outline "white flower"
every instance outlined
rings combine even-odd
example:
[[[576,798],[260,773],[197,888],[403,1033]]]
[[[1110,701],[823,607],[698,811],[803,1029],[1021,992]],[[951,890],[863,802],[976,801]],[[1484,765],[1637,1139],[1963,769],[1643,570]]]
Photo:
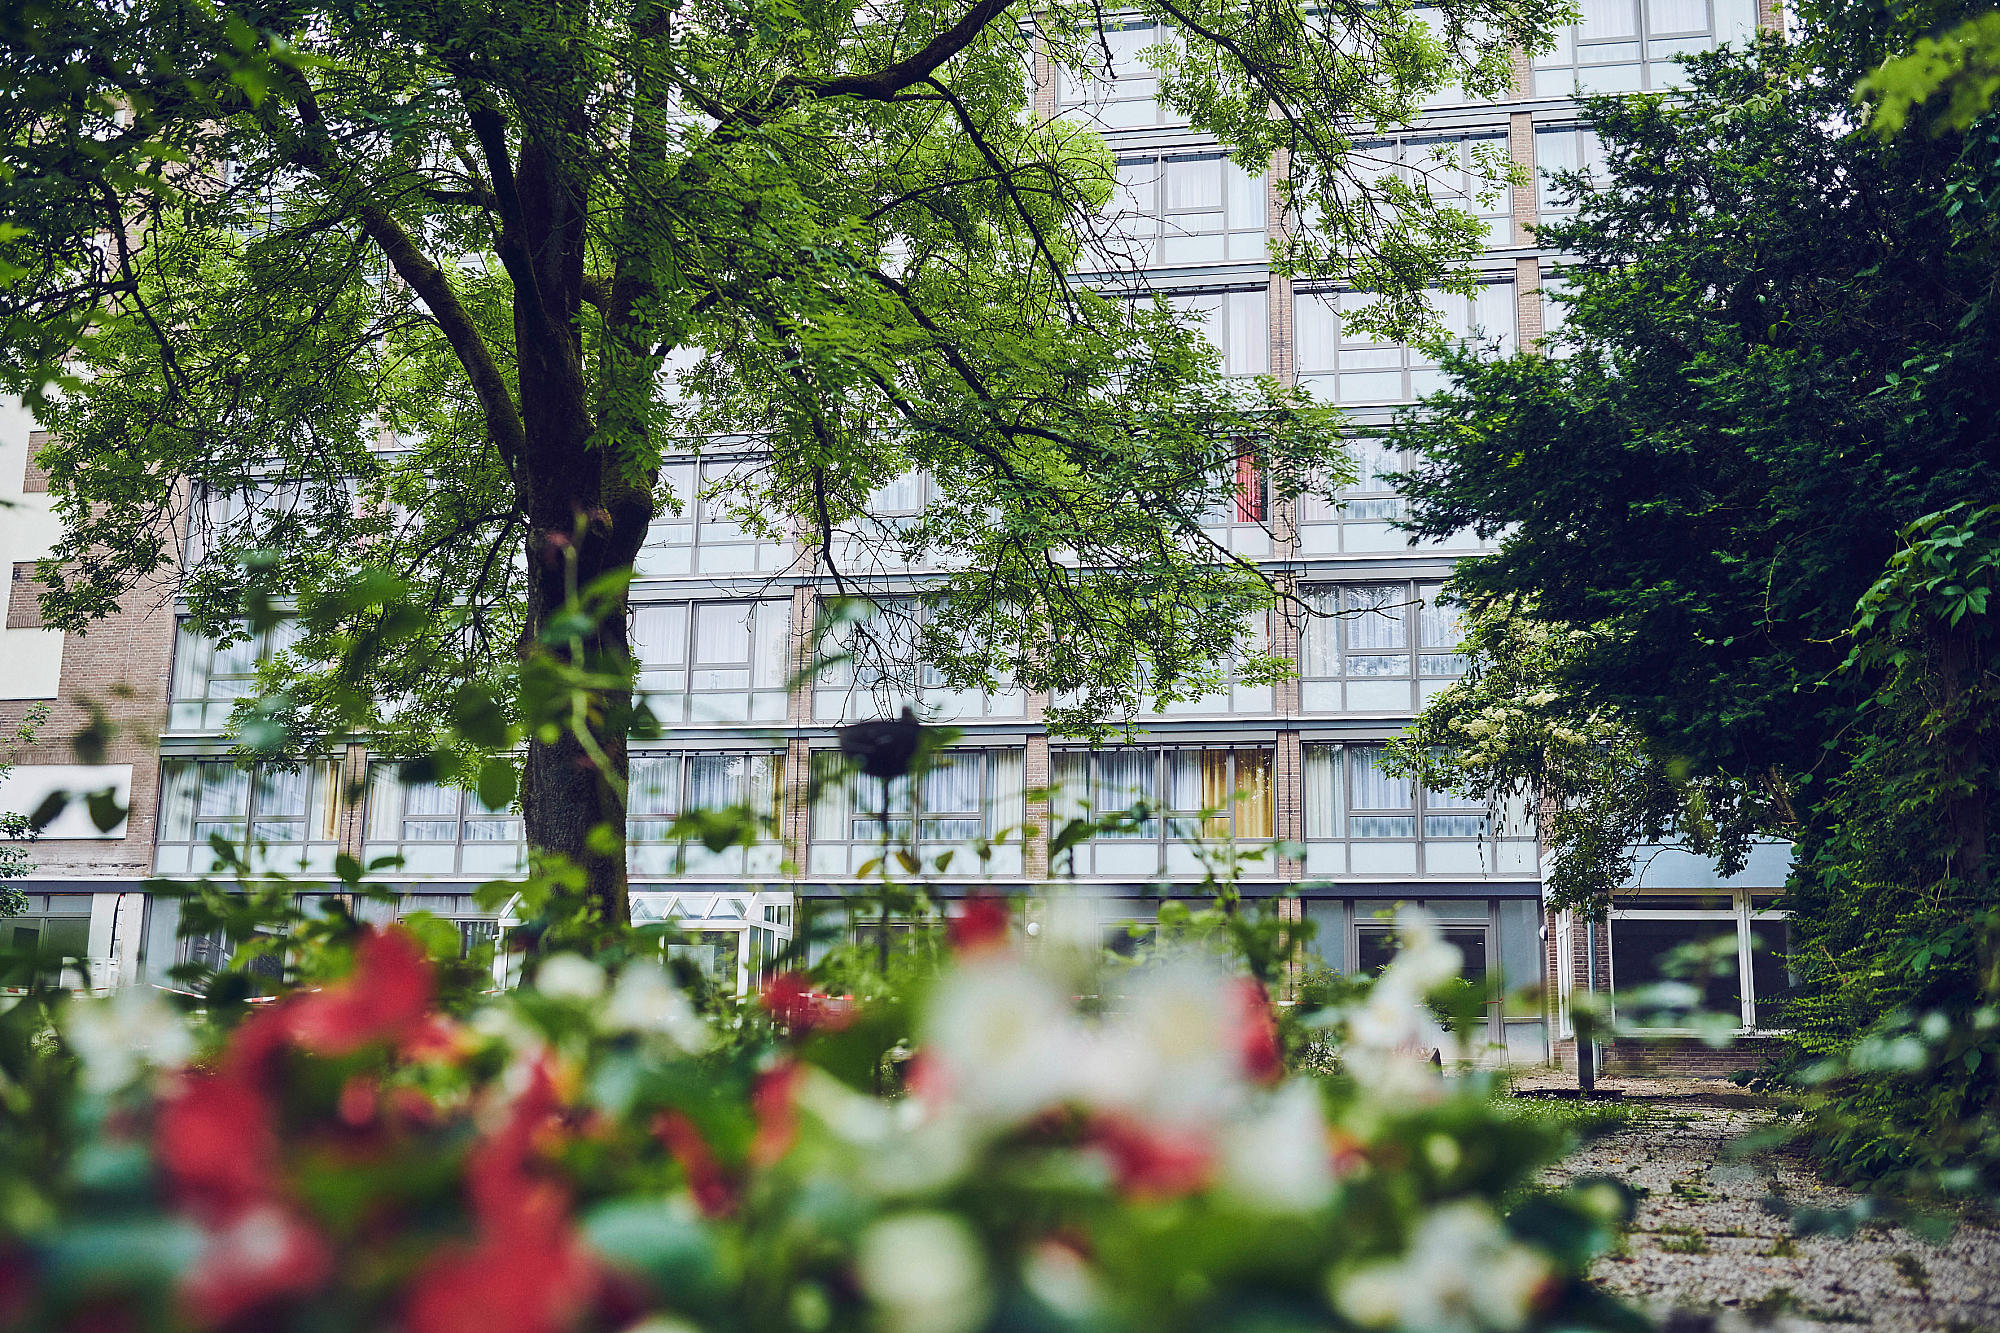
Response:
[[[73,1001],[63,1009],[62,1034],[81,1062],[83,1087],[90,1093],[109,1094],[130,1085],[148,1068],[164,1070],[178,1069],[194,1054],[195,1041],[178,1012],[152,987],[132,986],[119,989],[108,999]]]
[[[856,1254],[856,1269],[862,1288],[875,1304],[878,1321],[886,1333],[965,1333],[983,1324],[992,1304],[978,1240],[962,1220],[942,1213],[909,1213],[876,1222],[862,1237]]]
[[[1333,1292],[1334,1305],[1348,1318],[1366,1327],[1422,1330],[1426,1333],[1506,1333],[1524,1324],[1536,1295],[1552,1275],[1545,1257],[1513,1241],[1493,1214],[1481,1204],[1462,1202],[1440,1208],[1421,1221],[1403,1258],[1369,1265],[1338,1281]]]
[[[564,953],[554,955],[543,961],[535,975],[534,988],[546,997],[587,1002],[596,1000],[605,992],[606,976],[602,967],[576,954]]]
[[[1088,1063],[1087,1041],[1067,999],[1047,978],[1012,956],[1003,954],[974,960],[953,970],[942,980],[927,1013],[920,1050],[937,1068],[945,1096],[975,1120],[1008,1122],[1030,1117],[1072,1099],[1082,1088]]]
[[[1184,957],[1135,972],[1117,1016],[1107,1025],[1090,1068],[1095,1099],[1149,1119],[1180,1124],[1213,1121],[1242,1100],[1244,1090],[1240,1041],[1241,1006],[1231,977],[1209,960]]]
[[[1228,1125],[1221,1140],[1221,1182],[1224,1189],[1248,1207],[1267,1212],[1309,1212],[1326,1204],[1332,1192],[1334,1177],[1323,1109],[1316,1086],[1305,1080],[1293,1080],[1265,1100],[1255,1113],[1239,1117]]]
[[[675,986],[663,968],[636,962],[621,972],[601,1016],[606,1030],[660,1034],[686,1053],[697,1054],[712,1047],[715,1034],[697,1013],[685,995]]]

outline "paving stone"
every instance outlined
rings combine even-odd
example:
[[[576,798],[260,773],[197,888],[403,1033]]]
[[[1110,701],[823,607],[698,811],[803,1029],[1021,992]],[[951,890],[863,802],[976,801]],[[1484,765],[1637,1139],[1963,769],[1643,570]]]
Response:
[[[1769,1196],[1818,1208],[1839,1207],[1854,1195],[1818,1179],[1800,1155],[1784,1150],[1751,1152],[1746,1137],[1773,1124],[1771,1112],[1753,1095],[1728,1083],[1693,1079],[1606,1079],[1600,1085],[1653,1108],[1654,1115],[1585,1145],[1549,1173],[1552,1183],[1581,1175],[1612,1175],[1643,1191],[1626,1252],[1603,1257],[1591,1274],[1606,1290],[1642,1306],[1661,1319],[1667,1333],[1740,1333],[1744,1330],[1874,1329],[1895,1333],[2000,1333],[2000,1230],[1963,1223],[1943,1245],[1932,1245],[1899,1227],[1873,1227],[1851,1236],[1795,1236],[1788,1221],[1765,1207]],[[1565,1085],[1551,1078],[1521,1081],[1521,1087]]]

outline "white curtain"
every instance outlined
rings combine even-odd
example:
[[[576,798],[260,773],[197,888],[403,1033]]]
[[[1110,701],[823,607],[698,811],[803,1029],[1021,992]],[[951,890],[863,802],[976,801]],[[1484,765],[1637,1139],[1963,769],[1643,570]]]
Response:
[[[1339,836],[1340,816],[1339,747],[1310,744],[1304,748],[1304,832],[1308,839],[1332,838]]]

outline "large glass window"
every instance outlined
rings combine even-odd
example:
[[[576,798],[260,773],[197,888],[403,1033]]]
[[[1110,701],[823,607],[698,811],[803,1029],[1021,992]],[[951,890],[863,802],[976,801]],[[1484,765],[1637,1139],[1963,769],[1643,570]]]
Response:
[[[1524,805],[1501,809],[1451,793],[1426,789],[1389,770],[1380,744],[1309,744],[1304,747],[1304,804],[1307,874],[1314,876],[1375,875],[1528,876],[1536,870],[1534,835]]]
[[[1505,135],[1487,135],[1416,136],[1356,145],[1352,161],[1355,175],[1371,183],[1391,176],[1430,198],[1434,203],[1467,213],[1483,227],[1487,247],[1511,245],[1511,189],[1507,176]]]
[[[37,952],[45,969],[38,979],[43,985],[78,984],[100,988],[113,984],[114,960],[89,958],[89,938],[93,894],[28,894],[29,906],[23,914],[0,919],[0,942],[18,953]],[[0,994],[22,994],[27,987],[7,986]]]
[[[300,637],[295,622],[285,621],[259,634],[245,634],[224,646],[194,632],[185,618],[178,622],[170,685],[167,729],[171,732],[214,732],[224,729],[238,700],[255,697],[258,664],[289,648]]]
[[[1787,1026],[1786,1006],[1796,982],[1788,967],[1789,923],[1786,915],[1770,906],[1775,896],[1751,892],[1713,890],[1704,892],[1621,894],[1615,899],[1610,925],[1612,999],[1620,1021],[1667,1027],[1692,1025],[1692,1018],[1682,1010],[1656,1005],[1646,991],[1665,982],[1691,986],[1702,1013],[1723,1015],[1745,1029],[1774,1030]]]
[[[219,835],[256,868],[284,872],[328,873],[338,848],[338,819],[342,803],[336,762],[316,759],[293,764],[263,763],[247,769],[228,759],[169,759],[162,762],[162,798],[155,868],[161,874],[206,873],[217,863],[209,840]]]
[[[736,753],[634,754],[630,759],[630,794],[628,802],[628,866],[634,875],[711,874],[777,874],[784,859],[779,833],[784,791],[784,755],[776,752]],[[729,847],[718,852],[674,836],[674,819],[688,811],[746,806],[757,816],[759,836],[753,845]]]
[[[1567,187],[1560,183],[1558,175],[1582,173],[1595,184],[1605,179],[1604,152],[1600,136],[1592,129],[1579,126],[1538,128],[1534,141],[1535,161],[1537,176],[1537,210],[1542,217],[1550,217],[1574,211],[1578,202]]]
[[[835,721],[897,716],[906,705],[928,718],[1020,717],[1025,710],[1025,695],[1002,680],[992,689],[951,687],[938,667],[918,661],[922,626],[933,611],[914,597],[887,597],[873,602],[874,613],[862,619],[830,625],[817,652],[820,664],[814,675],[814,716],[816,720]]]
[[[1321,400],[1345,403],[1408,402],[1444,387],[1444,377],[1434,356],[1423,348],[1396,343],[1356,326],[1349,317],[1375,300],[1363,292],[1304,292],[1294,296],[1297,383]],[[1497,339],[1502,355],[1512,351],[1516,334],[1516,293],[1512,281],[1480,284],[1471,297],[1432,291],[1427,296],[1439,314],[1444,336],[1459,341]]]
[[[814,874],[850,875],[884,854],[884,814],[890,846],[914,849],[925,874],[974,875],[985,873],[1008,876],[1022,874],[1021,827],[1025,817],[1022,779],[1024,751],[1017,748],[953,749],[939,754],[921,775],[884,782],[855,772],[837,752],[817,752],[814,760],[810,868]],[[984,843],[991,855],[983,862],[978,851]]]
[[[1214,748],[1136,747],[1095,750],[1062,750],[1052,756],[1055,831],[1074,818],[1095,818],[1143,807],[1144,814],[1130,826],[1100,834],[1075,848],[1073,868],[1078,875],[1192,875],[1236,852],[1248,851],[1273,838],[1272,751],[1254,747]]]
[[[1534,59],[1533,87],[1536,96],[1562,96],[1574,93],[1611,93],[1672,88],[1683,80],[1680,56],[1748,38],[1756,28],[1756,0],[1580,0],[1581,22],[1557,31],[1554,49]]]
[[[633,610],[632,647],[639,664],[638,687],[661,723],[702,722],[782,722],[786,716],[790,653],[788,600],[646,603]]]
[[[404,779],[394,763],[377,763],[370,770],[365,837],[365,860],[394,856],[402,858],[401,874],[498,875],[518,872],[525,867],[524,832],[520,815],[510,810],[487,807],[475,793],[441,783]]]
[[[1300,694],[1302,711],[1324,713],[1413,713],[1436,692],[1464,673],[1466,661],[1458,651],[1462,634],[1457,608],[1444,604],[1442,585],[1431,583],[1370,583],[1309,586],[1301,591]]]
[[[1058,69],[1056,84],[1056,103],[1062,113],[1086,118],[1105,130],[1146,127],[1176,122],[1177,116],[1158,99],[1158,71],[1144,61],[1141,53],[1149,47],[1173,41],[1171,34],[1154,24],[1138,22],[1106,27],[1090,51],[1089,70]]]
[[[1226,469],[1228,491],[1208,507],[1203,516],[1203,532],[1222,549],[1237,555],[1253,557],[1270,555],[1273,546],[1272,509],[1268,478],[1253,453],[1245,450]]]
[[[1140,267],[1260,261],[1267,257],[1268,215],[1265,173],[1250,173],[1219,153],[1121,158],[1117,165],[1116,187],[1107,206],[1110,227],[1106,242],[1111,258],[1122,265]]]
[[[681,506],[679,514],[663,514],[654,521],[634,566],[638,577],[664,577],[693,574],[769,573],[784,570],[793,556],[788,543],[763,539],[739,522],[744,493],[759,482],[760,461],[751,459],[675,462],[663,467],[663,476]]]

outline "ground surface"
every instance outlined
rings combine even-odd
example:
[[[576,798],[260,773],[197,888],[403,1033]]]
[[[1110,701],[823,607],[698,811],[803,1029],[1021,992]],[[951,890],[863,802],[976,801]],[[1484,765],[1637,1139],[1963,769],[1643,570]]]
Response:
[[[1744,1153],[1744,1137],[1773,1122],[1760,1100],[1725,1082],[1667,1079],[1605,1079],[1599,1084],[1649,1108],[1628,1125],[1587,1143],[1552,1173],[1556,1179],[1589,1174],[1614,1175],[1641,1191],[1638,1214],[1625,1251],[1601,1259],[1592,1274],[1606,1289],[1663,1317],[1671,1329],[1771,1327],[1794,1330],[1827,1327],[2000,1333],[2000,1230],[1965,1224],[1943,1245],[1930,1244],[1901,1228],[1878,1227],[1847,1237],[1795,1235],[1791,1223],[1764,1206],[1767,1196],[1814,1208],[1837,1207],[1851,1196],[1820,1182],[1802,1159],[1785,1152]],[[1521,1086],[1574,1086],[1550,1077]]]

